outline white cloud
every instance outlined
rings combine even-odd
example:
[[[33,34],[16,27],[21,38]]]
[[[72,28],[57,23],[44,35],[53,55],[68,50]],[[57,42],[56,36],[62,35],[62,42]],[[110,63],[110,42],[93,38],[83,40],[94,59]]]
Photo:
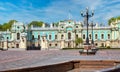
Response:
[[[83,10],[85,10],[86,7],[89,7],[91,12],[91,9],[94,9],[95,10],[95,14],[93,19],[95,23],[96,22],[103,23],[107,23],[107,20],[112,17],[120,15],[120,5],[120,1],[116,0],[110,0],[112,1],[106,0],[56,0],[52,2],[45,7],[42,8],[38,7],[39,8],[34,7],[34,3],[33,5],[29,0],[29,2],[25,2],[27,1],[23,0],[21,4],[19,5],[18,5],[11,3],[7,2],[5,3],[1,3],[0,1],[0,10],[5,10],[3,11],[8,10],[5,12],[0,12],[1,16],[0,17],[0,23],[5,22],[11,19],[16,19],[20,21],[27,22],[29,22],[33,20],[42,20],[46,22],[55,22],[61,20],[68,19],[68,17],[69,13],[68,15],[69,10],[71,11],[72,19],[77,20],[83,20],[83,19],[80,15],[80,11]]]

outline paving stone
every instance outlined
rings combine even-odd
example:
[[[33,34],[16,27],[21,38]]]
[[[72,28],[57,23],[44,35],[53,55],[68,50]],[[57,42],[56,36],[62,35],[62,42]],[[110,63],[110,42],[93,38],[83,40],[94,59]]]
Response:
[[[79,50],[47,50],[41,51],[37,50],[39,51],[0,51],[0,71],[8,70],[13,69],[23,68],[32,67],[47,65],[61,63],[74,60],[120,60],[120,50],[100,50],[95,54],[97,55],[92,55],[84,56],[79,54]]]

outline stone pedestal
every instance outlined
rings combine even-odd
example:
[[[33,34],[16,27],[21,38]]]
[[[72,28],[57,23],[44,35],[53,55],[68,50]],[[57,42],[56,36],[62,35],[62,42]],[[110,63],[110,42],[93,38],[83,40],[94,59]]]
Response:
[[[84,50],[91,50],[91,47],[93,46],[89,45],[84,45]]]
[[[81,53],[79,54],[86,55],[93,55],[97,52],[95,51],[94,51],[90,48],[92,48],[92,45],[84,45],[84,49],[82,51],[78,51]]]
[[[84,54],[88,55],[89,53],[87,52],[92,52],[91,47],[91,45],[84,45],[84,51],[83,49]]]
[[[92,44],[91,47],[91,49],[96,49],[94,44]]]

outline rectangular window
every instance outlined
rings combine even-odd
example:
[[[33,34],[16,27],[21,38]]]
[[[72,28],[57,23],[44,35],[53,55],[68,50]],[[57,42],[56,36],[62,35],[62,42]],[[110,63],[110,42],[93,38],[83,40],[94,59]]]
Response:
[[[83,39],[85,39],[85,34],[83,34]]]
[[[63,39],[64,35],[61,35],[61,39]]]
[[[32,35],[32,40],[34,40],[34,35]]]
[[[98,35],[96,33],[95,35],[95,39],[98,39]]]
[[[104,39],[104,34],[101,34],[101,39]]]
[[[17,40],[21,39],[20,38],[20,33],[17,33]]]
[[[91,39],[91,34],[89,34],[89,39]]]
[[[78,34],[76,34],[76,38],[78,38]]]
[[[49,40],[51,40],[51,35],[49,35]]]
[[[57,35],[55,35],[55,39],[57,39]]]
[[[40,35],[38,35],[38,40],[40,40]]]

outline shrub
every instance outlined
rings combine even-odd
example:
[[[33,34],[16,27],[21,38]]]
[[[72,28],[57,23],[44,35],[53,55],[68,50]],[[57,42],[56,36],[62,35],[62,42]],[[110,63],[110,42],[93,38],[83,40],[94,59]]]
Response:
[[[109,46],[105,47],[108,48],[112,48]]]

